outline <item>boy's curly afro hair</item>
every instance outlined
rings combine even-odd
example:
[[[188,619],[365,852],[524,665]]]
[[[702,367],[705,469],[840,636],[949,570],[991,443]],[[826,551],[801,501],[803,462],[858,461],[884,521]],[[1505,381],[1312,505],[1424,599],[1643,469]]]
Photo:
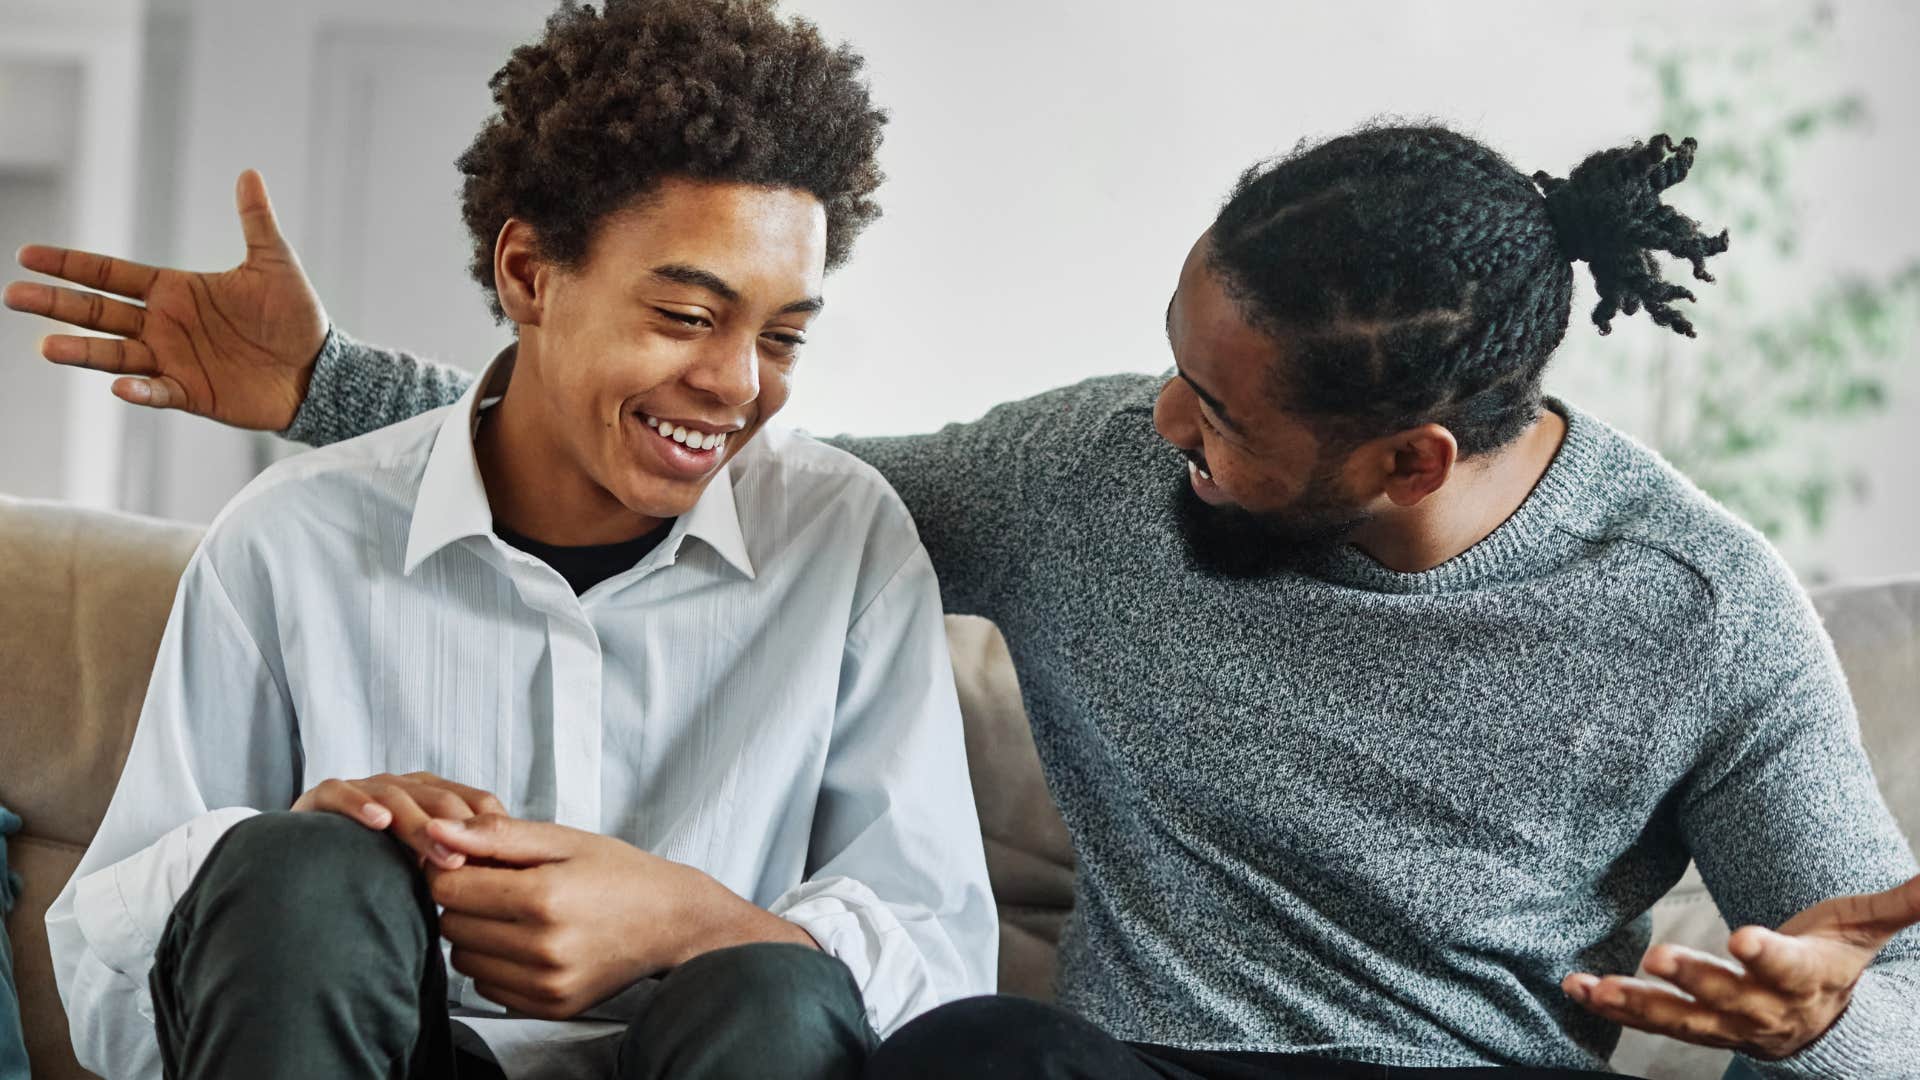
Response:
[[[857,234],[880,214],[872,194],[884,178],[875,159],[887,115],[872,104],[862,73],[864,60],[844,45],[830,46],[811,22],[779,16],[773,0],[607,0],[601,9],[567,3],[549,19],[542,39],[519,47],[489,82],[498,109],[456,163],[463,176],[463,217],[475,244],[471,272],[486,290],[494,315],[503,320],[493,273],[495,239],[510,216],[532,224],[544,255],[565,266],[584,260],[595,228],[604,216],[628,207],[669,176],[728,181],[807,191],[827,210],[827,268],[843,263]]]

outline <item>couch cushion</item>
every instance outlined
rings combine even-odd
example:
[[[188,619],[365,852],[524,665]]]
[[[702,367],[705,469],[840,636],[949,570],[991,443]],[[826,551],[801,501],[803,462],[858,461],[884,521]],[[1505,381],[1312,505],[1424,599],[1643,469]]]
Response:
[[[21,814],[24,830],[9,840],[9,854],[25,882],[26,890],[6,926],[14,947],[27,1048],[36,1080],[67,1080],[86,1076],[74,1060],[51,971],[43,919],[46,908],[64,885],[104,814],[124,761],[178,578],[202,531],[191,526],[0,496],[0,597],[5,597],[5,617],[0,620],[0,801]]]
[[[186,525],[0,497],[0,596],[6,597],[7,615],[0,623],[0,799],[22,817],[28,835],[85,846],[100,823],[122,767],[177,582],[202,530]]]
[[[1006,644],[994,624],[974,617],[947,617],[947,627],[965,730],[967,752],[991,881],[1001,917],[999,988],[1004,992],[1042,998],[1051,997],[1055,952],[1073,896],[1073,857],[1068,834],[1048,794]]]
[[[1862,736],[1881,791],[1910,841],[1920,836],[1920,578],[1870,584],[1838,586],[1814,591],[1814,601],[1839,655],[1860,719]]]

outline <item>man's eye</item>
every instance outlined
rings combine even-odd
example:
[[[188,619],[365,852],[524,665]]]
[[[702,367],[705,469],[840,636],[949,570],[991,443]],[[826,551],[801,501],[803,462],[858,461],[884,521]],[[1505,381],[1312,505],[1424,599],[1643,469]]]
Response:
[[[1219,430],[1213,422],[1208,417],[1205,408],[1196,410],[1198,417],[1205,428],[1210,431],[1218,434]]]
[[[691,326],[705,326],[709,323],[704,317],[663,309],[655,309],[672,320]]]

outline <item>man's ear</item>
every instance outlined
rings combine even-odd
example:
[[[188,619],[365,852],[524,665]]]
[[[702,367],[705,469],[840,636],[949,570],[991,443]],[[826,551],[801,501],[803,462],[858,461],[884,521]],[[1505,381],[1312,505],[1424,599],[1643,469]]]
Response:
[[[495,290],[501,307],[508,319],[519,325],[540,325],[544,305],[542,271],[549,267],[539,254],[536,235],[531,225],[516,218],[509,218],[498,234],[493,258]]]
[[[1403,431],[1379,441],[1380,485],[1382,493],[1398,507],[1411,507],[1423,501],[1447,483],[1458,460],[1458,445],[1449,429],[1432,423]]]

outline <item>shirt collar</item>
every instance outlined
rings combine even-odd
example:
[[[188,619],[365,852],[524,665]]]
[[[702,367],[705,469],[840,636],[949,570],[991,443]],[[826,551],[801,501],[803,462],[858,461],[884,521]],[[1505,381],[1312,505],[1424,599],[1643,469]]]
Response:
[[[492,517],[473,443],[482,400],[501,393],[511,370],[514,346],[505,348],[448,411],[435,438],[417,490],[411,518],[403,573],[410,575],[421,562],[439,550],[465,537],[490,535],[492,528]]]
[[[513,365],[515,346],[510,345],[497,356],[449,410],[435,438],[416,493],[402,573],[410,575],[418,565],[435,552],[469,536],[492,536],[492,515],[473,444],[482,402],[504,393]],[[751,580],[756,575],[746,546],[733,491],[730,461],[709,482],[695,506],[677,521],[662,547],[671,560],[688,536],[701,539],[742,575]]]
[[[738,572],[750,580],[755,578],[755,570],[748,553],[734,495],[731,476],[732,462],[728,462],[712,477],[695,506],[676,523],[676,529],[684,528],[683,535],[698,538],[707,544]],[[668,542],[676,553],[680,543],[670,536]]]

